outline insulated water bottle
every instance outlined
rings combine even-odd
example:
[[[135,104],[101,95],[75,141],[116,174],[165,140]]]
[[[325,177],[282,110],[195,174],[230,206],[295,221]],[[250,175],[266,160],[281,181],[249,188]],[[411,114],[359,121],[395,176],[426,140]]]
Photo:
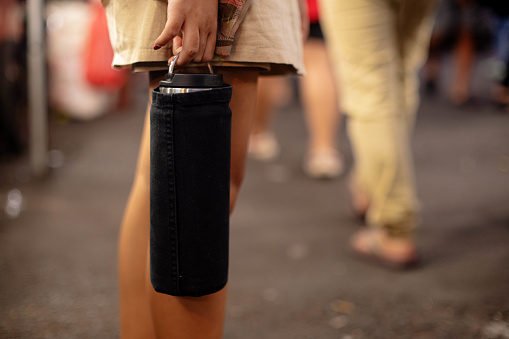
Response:
[[[231,136],[231,112],[229,106],[232,90],[231,86],[223,83],[222,74],[173,74],[175,58],[166,77],[152,93],[152,105],[150,115],[150,247],[150,268],[152,285],[157,292],[178,296],[201,296],[219,291],[226,285],[228,276],[230,160]]]

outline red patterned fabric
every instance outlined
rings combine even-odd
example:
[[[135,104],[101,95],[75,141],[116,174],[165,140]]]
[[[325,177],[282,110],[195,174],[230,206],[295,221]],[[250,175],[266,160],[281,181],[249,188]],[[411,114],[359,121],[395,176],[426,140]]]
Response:
[[[219,24],[216,45],[215,54],[223,56],[229,56],[234,42],[234,36],[246,14],[253,0],[219,0],[219,6],[218,10],[219,16]]]

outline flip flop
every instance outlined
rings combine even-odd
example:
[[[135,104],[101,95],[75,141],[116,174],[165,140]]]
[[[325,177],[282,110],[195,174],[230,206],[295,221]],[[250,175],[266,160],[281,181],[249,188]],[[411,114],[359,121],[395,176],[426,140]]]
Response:
[[[407,270],[416,268],[421,265],[421,260],[417,254],[411,258],[400,260],[389,259],[383,252],[378,241],[374,230],[365,229],[358,232],[354,235],[350,241],[350,251],[356,256],[362,259],[391,269],[400,270]],[[354,244],[353,238],[362,234],[366,234],[368,244],[368,248],[365,250],[358,249]]]

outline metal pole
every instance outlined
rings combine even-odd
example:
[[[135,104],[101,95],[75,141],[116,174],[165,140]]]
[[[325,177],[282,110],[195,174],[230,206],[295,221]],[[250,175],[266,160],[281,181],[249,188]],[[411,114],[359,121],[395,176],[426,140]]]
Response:
[[[32,173],[37,177],[44,176],[48,170],[47,162],[48,144],[48,126],[47,93],[45,53],[45,48],[44,7],[44,0],[27,0],[27,50],[28,56],[27,60],[28,68],[28,99],[30,142],[30,165]]]

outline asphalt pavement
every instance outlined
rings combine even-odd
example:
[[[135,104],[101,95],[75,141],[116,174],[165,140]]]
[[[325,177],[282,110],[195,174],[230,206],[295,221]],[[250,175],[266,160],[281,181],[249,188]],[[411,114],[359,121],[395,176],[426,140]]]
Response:
[[[300,107],[296,101],[278,111],[275,121],[275,131],[282,147],[281,157],[270,163],[248,162],[246,177],[231,223],[231,258],[228,303],[224,339],[266,339],[327,338],[342,339],[382,338],[509,338],[509,114],[488,103],[486,83],[473,86],[479,97],[467,106],[453,107],[443,95],[423,96],[413,142],[419,195],[422,205],[422,221],[416,237],[425,262],[421,268],[405,272],[393,271],[360,261],[348,253],[348,239],[361,225],[352,217],[346,192],[346,175],[335,181],[317,181],[307,178],[301,168],[306,146],[306,130]],[[144,94],[137,93],[132,108],[89,122],[51,123],[52,164],[54,168],[46,179],[30,179],[25,156],[7,161],[0,167],[0,323],[0,338],[118,338],[118,302],[116,256],[119,225],[133,176],[143,120]],[[338,139],[349,169],[353,160],[343,127]]]

